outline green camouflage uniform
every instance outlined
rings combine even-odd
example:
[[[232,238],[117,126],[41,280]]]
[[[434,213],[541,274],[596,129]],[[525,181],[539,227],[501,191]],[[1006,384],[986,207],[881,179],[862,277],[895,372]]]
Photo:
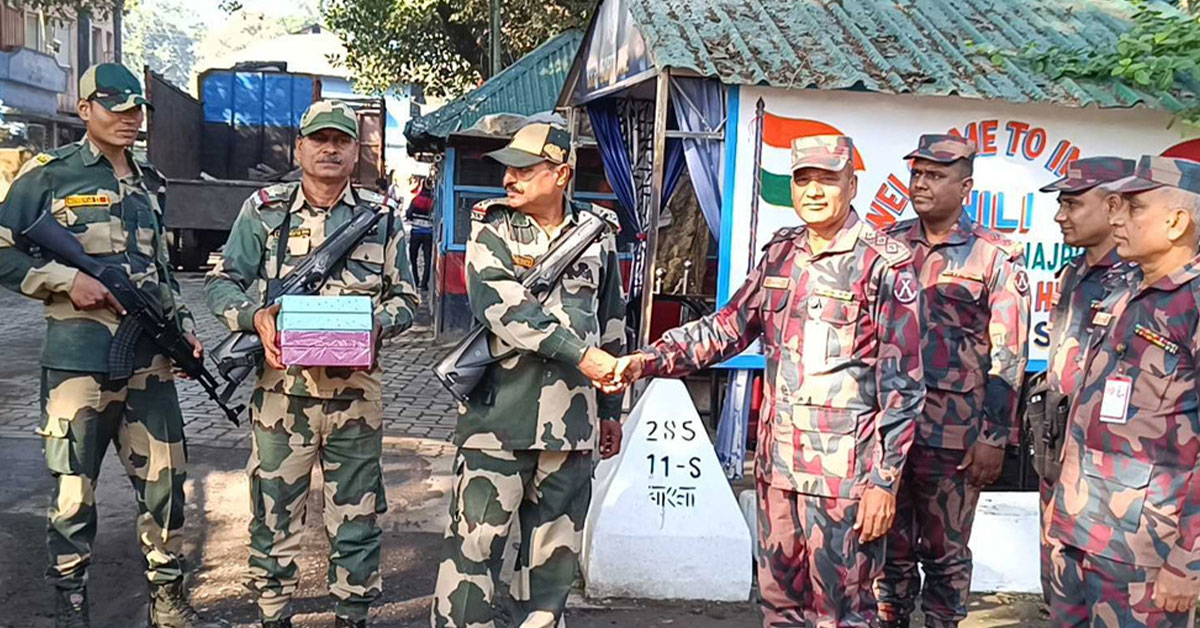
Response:
[[[592,459],[598,429],[597,420],[619,419],[621,396],[600,394],[576,366],[590,346],[618,355],[624,351],[624,298],[613,235],[593,243],[540,304],[519,282],[522,276],[548,248],[558,234],[548,234],[531,217],[511,209],[501,200],[480,203],[472,212],[472,231],[467,247],[467,285],[472,313],[506,344],[520,351],[491,368],[472,400],[460,407],[455,442],[460,447],[455,465],[455,481],[432,615],[433,627],[492,628],[494,587],[514,516],[520,517],[521,539],[516,575],[511,590],[516,608],[513,624],[526,628],[554,627],[561,615],[577,569],[583,527],[590,499]],[[612,223],[616,219],[606,210],[568,201],[563,229],[574,222],[578,211],[597,211]]]
[[[365,618],[369,605],[382,592],[379,569],[381,531],[375,519],[387,509],[381,472],[382,432],[381,382],[379,368],[368,371],[329,367],[292,367],[282,371],[261,367],[251,402],[253,421],[253,449],[249,465],[253,518],[250,527],[250,586],[257,594],[263,620],[288,618],[290,600],[298,585],[301,535],[305,522],[311,470],[319,461],[324,479],[326,529],[332,545],[328,575],[329,590],[337,600],[337,615],[356,620]],[[268,279],[285,276],[332,233],[360,212],[373,210],[389,212],[335,270],[321,290],[321,295],[362,295],[372,297],[382,338],[393,338],[411,326],[418,299],[405,253],[404,235],[394,209],[375,193],[349,188],[330,210],[313,207],[299,190],[300,182],[271,185],[250,197],[242,207],[218,265],[207,275],[206,304],[232,331],[253,331],[253,313],[263,306]],[[279,232],[288,214],[289,235],[283,261],[277,259]]]
[[[47,328],[41,362],[42,434],[47,465],[55,479],[55,495],[49,511],[48,543],[50,560],[46,576],[61,589],[82,588],[96,530],[94,488],[106,449],[113,442],[135,490],[138,507],[138,537],[148,564],[146,575],[151,584],[167,584],[182,578],[181,538],[184,510],[185,450],[183,424],[169,360],[145,336],[136,344],[134,376],[119,381],[108,376],[108,350],[121,317],[106,309],[79,311],[68,296],[77,271],[39,256],[19,235],[46,211],[75,234],[86,252],[104,263],[122,268],[142,291],[189,333],[195,325],[181,298],[169,264],[162,223],[166,179],[150,165],[129,159],[133,173],[118,181],[111,164],[86,137],[80,142],[39,155],[26,164],[0,209],[0,285],[46,303]]]

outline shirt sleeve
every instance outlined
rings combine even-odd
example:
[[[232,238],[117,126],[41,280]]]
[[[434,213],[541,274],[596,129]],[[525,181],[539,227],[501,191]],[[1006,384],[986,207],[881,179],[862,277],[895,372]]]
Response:
[[[1023,254],[1004,255],[997,261],[992,284],[989,288],[989,306],[991,313],[988,325],[990,340],[990,367],[987,373],[982,431],[979,438],[980,442],[999,447],[1017,443],[1019,436],[1018,402],[1027,361],[1026,349],[1030,303],[1028,278],[1025,272]]]
[[[924,407],[925,390],[921,352],[921,329],[920,324],[921,292],[911,266],[906,263],[898,267],[886,267],[878,284],[874,317],[878,324],[878,349],[875,374],[880,408],[875,428],[877,443],[870,480],[873,485],[894,494],[909,450],[914,439],[916,422]],[[911,295],[906,300],[897,295]]]
[[[28,228],[42,214],[50,211],[53,194],[53,183],[43,166],[24,171],[14,182],[4,202],[0,204],[0,284],[6,288],[32,298],[43,300],[48,299],[52,294],[69,292],[79,271],[58,262],[34,258],[19,241],[18,235]]]
[[[599,289],[598,320],[601,331],[600,348],[614,356],[624,355],[626,347],[626,304],[621,275],[614,237],[610,235],[605,239],[603,279]],[[598,406],[600,420],[613,420],[620,418],[623,393],[610,394],[598,393]]]
[[[205,278],[205,300],[209,310],[223,322],[232,331],[254,332],[254,314],[263,304],[251,296],[250,288],[259,277],[267,235],[267,231],[257,206],[252,198],[245,202],[231,230],[220,260]]]
[[[411,327],[414,320],[414,312],[419,303],[419,299],[406,251],[404,231],[395,214],[395,210],[389,210],[390,215],[385,218],[388,222],[388,240],[385,249],[385,272],[388,279],[387,288],[375,310],[375,315],[381,326],[381,338],[394,338]]]
[[[574,365],[579,363],[588,347],[584,341],[544,308],[541,303],[517,280],[509,246],[493,225],[484,220],[472,220],[472,232],[467,244],[466,259],[466,274],[469,305],[474,317],[484,325],[500,340],[515,348]]]
[[[671,330],[643,351],[651,357],[645,362],[644,375],[648,377],[682,377],[732,357],[745,350],[762,333],[761,308],[764,290],[763,281],[767,259],[765,254],[759,264],[753,269],[744,282],[721,309],[697,320]]]

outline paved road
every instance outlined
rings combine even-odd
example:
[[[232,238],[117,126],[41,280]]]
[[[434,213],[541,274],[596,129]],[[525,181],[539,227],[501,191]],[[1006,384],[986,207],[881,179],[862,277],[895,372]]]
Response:
[[[418,325],[403,336],[385,345],[381,355],[384,372],[384,404],[385,434],[447,442],[453,430],[455,411],[453,400],[430,373],[429,368],[449,347],[435,342],[429,325]],[[44,333],[41,304],[8,291],[0,290],[0,376],[0,436],[32,436],[39,420],[39,359]],[[245,420],[239,428],[226,421],[197,384],[185,381],[178,384],[189,444],[249,448],[249,435]],[[225,335],[224,327],[205,309],[202,296],[203,277],[197,273],[181,276],[184,299],[195,315],[200,328],[199,336],[206,347],[214,347]],[[242,400],[248,397],[251,386],[247,382],[239,392]]]

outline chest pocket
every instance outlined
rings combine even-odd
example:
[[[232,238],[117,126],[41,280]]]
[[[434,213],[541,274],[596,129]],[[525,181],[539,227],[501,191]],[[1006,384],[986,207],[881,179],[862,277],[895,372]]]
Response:
[[[54,217],[75,235],[88,255],[105,255],[125,252],[125,232],[120,220],[111,210],[112,205],[93,205],[91,206],[64,207],[54,212]]]
[[[563,304],[576,310],[594,316],[598,310],[598,295],[600,279],[601,266],[598,259],[588,255],[578,261],[562,275],[560,292]]]
[[[383,283],[384,277],[385,246],[382,234],[371,233],[351,251],[347,258],[342,279],[345,286],[349,291],[360,292],[373,295],[379,291]]]
[[[807,297],[807,315],[802,343],[802,358],[806,372],[812,373],[853,357],[861,309],[861,304],[856,301],[816,295]]]
[[[149,199],[145,197],[130,196],[123,199],[123,210],[127,215],[132,216],[134,220],[130,225],[135,232],[132,244],[136,246],[137,252],[152,259],[155,255],[155,236],[160,221],[158,216],[149,203]]]
[[[1187,347],[1176,342],[1177,351],[1172,352],[1132,332],[1127,341],[1125,350],[1118,358],[1126,373],[1134,379],[1129,402],[1131,409],[1148,410],[1156,413],[1163,411],[1170,413],[1193,411],[1197,405],[1190,364],[1185,364]],[[1188,390],[1181,396],[1180,386],[1187,386]],[[1175,342],[1167,338],[1166,342]]]

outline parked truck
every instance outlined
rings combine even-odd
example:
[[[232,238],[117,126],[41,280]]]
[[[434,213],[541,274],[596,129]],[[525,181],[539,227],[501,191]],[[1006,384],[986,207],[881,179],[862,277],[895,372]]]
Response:
[[[173,264],[186,270],[199,270],[224,243],[242,202],[258,189],[278,181],[298,179],[294,153],[300,118],[304,110],[323,94],[320,78],[306,73],[236,68],[207,70],[199,76],[199,100],[147,69],[145,77],[148,98],[154,107],[147,119],[147,145],[149,158],[168,178],[165,224],[171,244]],[[371,188],[386,169],[384,162],[384,133],[386,114],[383,99],[347,99],[359,116],[361,153],[352,183]]]

